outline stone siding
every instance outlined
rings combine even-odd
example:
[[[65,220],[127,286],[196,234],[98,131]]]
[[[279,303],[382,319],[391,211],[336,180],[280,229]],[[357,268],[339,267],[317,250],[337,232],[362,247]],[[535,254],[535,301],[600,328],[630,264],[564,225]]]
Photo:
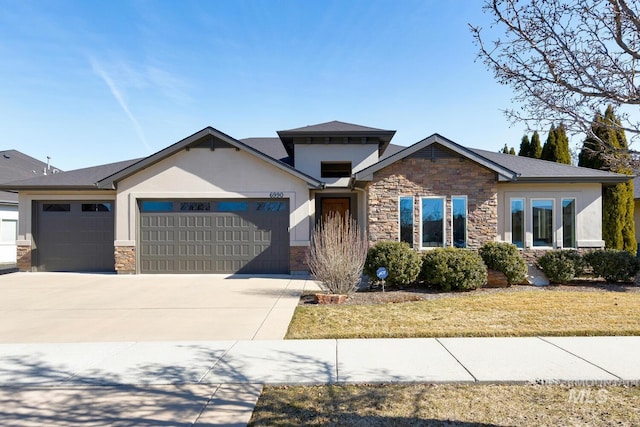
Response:
[[[117,246],[114,251],[115,263],[115,269],[118,274],[136,274],[136,250],[134,246]]]
[[[301,272],[308,272],[309,270],[306,259],[306,255],[309,248],[308,246],[290,246],[290,273]]]
[[[32,267],[32,260],[31,258],[32,250],[31,246],[24,245],[17,245],[17,266],[20,271],[31,271]]]
[[[495,173],[469,160],[454,156],[432,160],[427,158],[408,158],[398,161],[375,173],[372,181],[368,187],[368,229],[370,241],[391,240],[397,241],[399,237],[399,196],[414,196],[414,249],[420,249],[420,198],[428,196],[446,197],[446,208],[445,213],[447,246],[451,245],[452,228],[451,219],[451,196],[467,196],[467,244],[469,248],[478,248],[488,241],[496,240],[498,228],[498,214],[497,181]]]

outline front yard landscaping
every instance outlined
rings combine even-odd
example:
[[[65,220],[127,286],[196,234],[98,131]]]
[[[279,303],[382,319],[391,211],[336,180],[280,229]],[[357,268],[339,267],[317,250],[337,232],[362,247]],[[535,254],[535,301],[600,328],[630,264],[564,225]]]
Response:
[[[462,337],[559,336],[624,335],[640,335],[640,288],[634,285],[608,285],[601,282],[590,282],[579,286],[558,286],[538,287],[517,285],[504,289],[483,289],[470,292],[439,293],[423,287],[403,291],[375,292],[359,292],[352,296],[347,305],[322,305],[306,304],[308,298],[303,297],[293,316],[285,339],[356,338]]]
[[[566,385],[431,385],[423,384],[395,385],[332,386],[295,386],[265,387],[249,426],[293,426],[308,425],[337,426],[452,426],[525,425],[548,426],[571,425],[608,426],[614,425],[625,426],[640,425],[640,387],[608,386],[575,387]]]

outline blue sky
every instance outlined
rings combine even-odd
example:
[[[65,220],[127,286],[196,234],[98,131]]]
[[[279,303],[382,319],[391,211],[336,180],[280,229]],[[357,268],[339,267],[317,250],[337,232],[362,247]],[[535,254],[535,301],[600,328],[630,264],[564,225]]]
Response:
[[[468,23],[488,26],[490,17],[482,13],[480,1],[377,1],[373,0],[323,1],[50,1],[2,0],[0,10],[0,106],[2,149],[14,148],[44,161],[50,155],[54,165],[66,170],[146,156],[210,125],[238,139],[255,136],[277,136],[275,131],[335,120],[398,131],[392,143],[409,145],[437,132],[461,144],[496,151],[506,144],[517,149],[525,128],[521,125],[511,126],[500,110],[510,106],[511,91],[495,82],[491,74],[477,59]]]

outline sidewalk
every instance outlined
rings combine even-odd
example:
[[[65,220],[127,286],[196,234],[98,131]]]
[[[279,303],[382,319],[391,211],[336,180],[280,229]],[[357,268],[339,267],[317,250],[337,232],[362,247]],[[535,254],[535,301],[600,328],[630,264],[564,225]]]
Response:
[[[6,425],[65,425],[61,414],[86,420],[85,425],[150,425],[184,423],[188,425],[245,425],[248,421],[263,384],[327,384],[404,382],[415,383],[519,383],[640,384],[640,367],[635,360],[640,352],[640,337],[533,337],[529,338],[477,338],[231,341],[80,343],[72,344],[0,344],[0,417]]]

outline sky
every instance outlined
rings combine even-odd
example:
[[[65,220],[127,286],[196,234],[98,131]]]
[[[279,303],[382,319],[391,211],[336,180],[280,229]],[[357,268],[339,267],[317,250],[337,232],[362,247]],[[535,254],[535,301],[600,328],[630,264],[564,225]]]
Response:
[[[491,73],[478,59],[468,23],[489,28],[491,17],[482,12],[481,1],[431,0],[367,0],[143,1],[59,1],[0,0],[0,149],[16,149],[44,161],[50,155],[52,165],[67,170],[148,156],[210,125],[237,139],[249,137],[276,137],[278,131],[335,120],[397,131],[392,143],[408,146],[436,132],[464,146],[499,151],[505,144],[518,150],[525,125],[511,125],[501,111],[512,106],[510,89],[495,82]]]

